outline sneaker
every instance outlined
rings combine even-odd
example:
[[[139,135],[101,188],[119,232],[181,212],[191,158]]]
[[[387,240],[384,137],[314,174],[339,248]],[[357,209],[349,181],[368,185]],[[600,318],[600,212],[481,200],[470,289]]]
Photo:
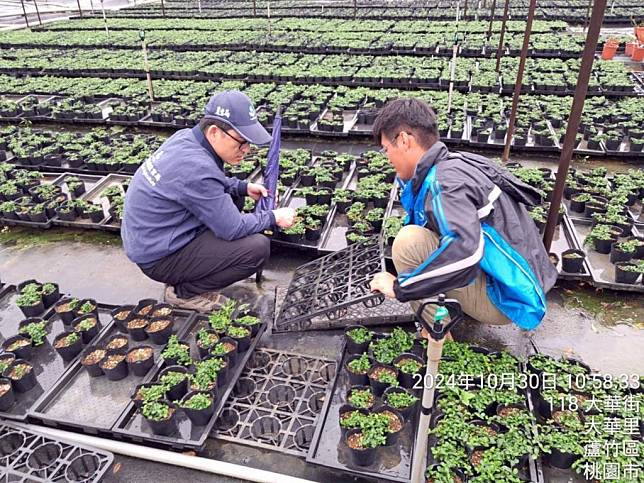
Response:
[[[184,299],[177,296],[172,286],[167,286],[164,295],[164,301],[169,304],[171,304],[178,308],[197,311],[201,313],[210,313],[219,309],[223,303],[229,299],[221,295],[221,302],[211,294],[215,294],[215,292],[207,293]]]

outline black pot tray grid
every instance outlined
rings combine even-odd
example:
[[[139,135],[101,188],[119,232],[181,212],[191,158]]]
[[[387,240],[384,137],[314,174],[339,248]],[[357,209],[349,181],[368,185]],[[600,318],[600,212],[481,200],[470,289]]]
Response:
[[[286,453],[303,457],[307,455],[314,433],[318,415],[329,396],[329,390],[335,380],[337,372],[336,362],[330,360],[268,349],[261,349],[253,353],[247,364],[218,420],[213,436],[219,439]]]
[[[357,304],[363,304],[368,310],[383,303],[384,297],[370,292],[369,284],[374,274],[385,270],[382,240],[377,237],[372,237],[364,242],[351,245],[345,249],[320,258],[301,266],[296,269],[277,316],[274,332],[279,332],[323,328],[329,328],[330,323],[312,324],[314,318],[324,316],[327,320],[341,320],[347,313],[347,307]]]
[[[177,429],[174,434],[163,436],[153,434],[148,424],[140,414],[133,402],[129,404],[114,427],[115,434],[136,442],[146,441],[170,447],[174,449],[201,449],[205,444],[207,438],[215,425],[216,421],[241,374],[247,361],[253,352],[267,326],[264,321],[256,334],[252,337],[250,346],[243,352],[238,352],[231,372],[227,374],[224,384],[216,389],[214,412],[207,424],[200,426],[192,424],[187,416],[181,410],[177,416]],[[198,350],[195,342],[195,336],[200,328],[209,328],[208,317],[200,315],[196,315],[187,322],[180,335],[180,339],[189,341],[191,346],[190,350],[193,360],[198,360]],[[164,365],[157,365],[146,378],[146,382],[154,381]]]
[[[81,360],[89,349],[83,350],[68,369],[48,391],[44,393],[32,407],[29,418],[49,426],[78,431],[88,434],[113,436],[113,429],[123,413],[129,407],[131,395],[136,385],[146,382],[150,375],[161,363],[160,352],[164,346],[154,344],[147,339],[140,342],[133,340],[130,334],[121,332],[112,318],[111,313],[117,306],[99,304],[99,320],[103,328],[93,342],[93,346],[104,347],[109,339],[117,334],[127,336],[129,348],[141,345],[153,346],[155,363],[146,376],[138,377],[131,372],[125,378],[115,381],[110,380],[105,376],[91,377],[86,368],[82,366]],[[179,335],[183,332],[194,316],[193,312],[174,309],[173,313],[174,323],[173,331]]]
[[[1,481],[24,482],[81,481],[85,483],[96,483],[100,481],[112,464],[114,458],[113,454],[108,452],[44,435],[36,431],[3,421],[0,425],[0,477]]]

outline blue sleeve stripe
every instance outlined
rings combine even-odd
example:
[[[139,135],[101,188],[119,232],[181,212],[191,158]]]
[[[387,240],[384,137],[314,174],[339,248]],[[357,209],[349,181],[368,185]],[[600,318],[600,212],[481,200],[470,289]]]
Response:
[[[420,273],[442,253],[449,245],[455,238],[451,236],[447,236],[442,239],[439,247],[433,252],[430,255],[425,261],[414,270],[412,272],[400,274],[398,278],[399,283],[401,283],[408,279],[417,275]]]
[[[436,170],[432,168],[431,177],[431,182],[430,184],[432,196],[432,205],[435,216],[438,223],[441,234],[443,236],[453,235],[453,232],[449,228],[442,206],[440,197],[441,189],[440,185],[435,178]]]

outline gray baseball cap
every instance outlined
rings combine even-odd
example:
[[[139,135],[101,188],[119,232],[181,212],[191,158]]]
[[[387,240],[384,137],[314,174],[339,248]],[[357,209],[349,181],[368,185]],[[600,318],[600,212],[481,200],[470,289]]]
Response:
[[[251,144],[260,145],[271,143],[272,137],[258,121],[255,109],[249,97],[237,90],[230,90],[218,93],[212,96],[205,108],[204,118],[209,119],[216,119],[230,126]]]

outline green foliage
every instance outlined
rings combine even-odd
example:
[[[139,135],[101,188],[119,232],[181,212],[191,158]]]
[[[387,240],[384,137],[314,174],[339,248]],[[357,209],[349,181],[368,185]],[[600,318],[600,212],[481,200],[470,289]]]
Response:
[[[232,338],[242,338],[246,337],[250,335],[250,329],[249,329],[245,327],[230,326],[227,330],[227,335]]]
[[[167,404],[157,401],[152,402],[144,402],[141,413],[146,419],[154,421],[162,421],[166,420],[171,416],[171,412],[170,408]]]
[[[193,362],[190,356],[189,347],[187,347],[183,344],[179,342],[177,335],[172,335],[169,339],[166,348],[162,351],[161,356],[165,359],[175,359],[177,363],[184,366],[188,366]]]
[[[88,317],[83,320],[77,324],[76,323],[75,329],[78,331],[86,331],[92,329],[96,324],[96,319],[92,317]]]
[[[369,389],[353,389],[348,398],[348,402],[355,407],[368,409],[373,405],[374,397],[373,392]]]
[[[257,317],[249,315],[247,315],[235,319],[235,323],[242,325],[248,326],[257,325],[261,323],[261,320]]]
[[[166,390],[171,388],[175,386],[185,380],[188,376],[187,374],[182,372],[176,371],[170,371],[161,376],[160,381]]]
[[[43,344],[46,338],[47,334],[46,328],[46,324],[43,320],[43,322],[33,322],[25,326],[20,329],[19,333],[28,335],[31,339],[34,346],[39,346]]]
[[[412,395],[406,392],[391,392],[386,395],[386,402],[391,406],[396,409],[404,409],[413,405],[419,400],[418,397]]]
[[[421,363],[413,359],[405,359],[395,364],[398,369],[402,372],[406,374],[415,374],[419,372],[422,367]]]
[[[203,393],[199,393],[194,395],[187,400],[182,403],[182,407],[197,410],[202,410],[208,408],[212,403],[212,397]]]
[[[365,374],[371,367],[371,362],[367,354],[363,353],[360,357],[352,360],[347,364],[351,371],[357,374]]]
[[[367,342],[371,340],[373,336],[373,332],[363,327],[358,327],[347,332],[347,334],[355,343],[360,344]]]

